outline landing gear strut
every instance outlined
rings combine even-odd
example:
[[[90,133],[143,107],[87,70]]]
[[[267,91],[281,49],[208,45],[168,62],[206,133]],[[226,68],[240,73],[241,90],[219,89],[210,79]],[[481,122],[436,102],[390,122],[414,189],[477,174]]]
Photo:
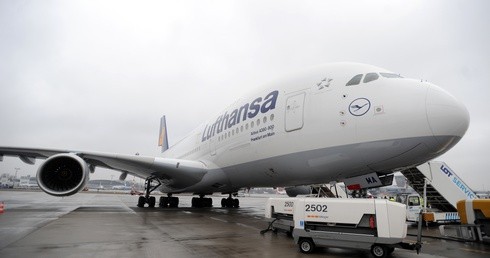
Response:
[[[148,207],[152,208],[155,207],[156,200],[154,196],[150,196],[151,192],[152,192],[158,188],[161,184],[160,180],[156,177],[155,176],[151,176],[145,179],[145,196],[141,196],[139,197],[137,206],[142,208],[146,204],[148,204]],[[158,184],[154,186],[151,185],[154,180],[158,182]]]
[[[222,198],[221,202],[221,206],[224,208],[238,208],[239,206],[239,200],[235,198],[236,199],[232,198],[232,194],[230,193],[228,198]]]

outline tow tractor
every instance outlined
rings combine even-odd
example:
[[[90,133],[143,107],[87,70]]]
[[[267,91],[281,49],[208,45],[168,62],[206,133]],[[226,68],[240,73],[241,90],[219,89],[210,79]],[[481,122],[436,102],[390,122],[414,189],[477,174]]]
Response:
[[[420,251],[421,247],[421,223],[419,223],[419,234],[417,242],[410,243],[404,241],[407,235],[406,212],[405,205],[387,200],[373,199],[347,199],[325,198],[270,198],[266,210],[266,217],[274,219],[268,228],[282,229],[287,231],[292,229],[292,237],[302,253],[312,253],[316,246],[348,248],[370,250],[374,257],[385,257],[399,248]],[[274,226],[277,221],[279,226]]]

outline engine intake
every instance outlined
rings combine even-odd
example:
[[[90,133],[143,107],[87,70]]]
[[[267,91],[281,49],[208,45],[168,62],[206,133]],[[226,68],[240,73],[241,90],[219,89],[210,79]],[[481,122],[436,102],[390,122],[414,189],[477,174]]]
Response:
[[[88,181],[89,177],[89,169],[87,164],[83,159],[76,155],[72,154],[58,154],[50,157],[40,166],[37,172],[37,180],[40,188],[48,194],[56,196],[67,196],[75,194],[83,189]]]

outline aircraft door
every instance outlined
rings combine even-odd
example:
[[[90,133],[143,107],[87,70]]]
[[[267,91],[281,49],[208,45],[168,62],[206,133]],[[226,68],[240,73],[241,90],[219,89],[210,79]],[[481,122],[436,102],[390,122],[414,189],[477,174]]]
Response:
[[[304,114],[304,110],[305,92],[300,92],[302,93],[297,93],[293,95],[289,96],[286,102],[285,127],[286,132],[289,132],[301,129],[305,123],[303,118]]]

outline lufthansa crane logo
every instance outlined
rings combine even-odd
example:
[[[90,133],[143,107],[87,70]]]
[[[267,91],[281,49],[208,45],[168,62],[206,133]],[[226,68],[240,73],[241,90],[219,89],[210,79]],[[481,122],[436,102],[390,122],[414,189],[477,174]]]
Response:
[[[351,102],[349,106],[349,111],[352,115],[357,116],[361,116],[365,114],[370,110],[371,104],[369,100],[365,98],[358,98]]]

